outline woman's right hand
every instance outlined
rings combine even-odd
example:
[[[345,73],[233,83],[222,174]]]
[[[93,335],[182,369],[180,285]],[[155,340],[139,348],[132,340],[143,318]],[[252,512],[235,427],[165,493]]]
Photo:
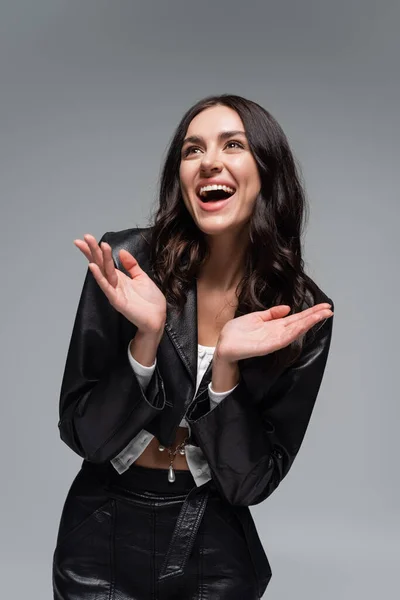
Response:
[[[92,234],[84,234],[84,240],[78,239],[74,240],[74,244],[85,256],[89,262],[89,267],[98,284],[108,299],[111,305],[137,327],[141,333],[157,333],[164,328],[166,316],[166,299],[163,293],[141,268],[136,260],[128,251],[121,249],[119,253],[119,257],[122,265],[130,275],[129,277],[119,270],[115,268],[110,245],[103,241],[100,246]]]

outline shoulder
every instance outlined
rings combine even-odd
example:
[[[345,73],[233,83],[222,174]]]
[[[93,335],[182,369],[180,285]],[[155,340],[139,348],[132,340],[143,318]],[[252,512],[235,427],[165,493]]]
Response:
[[[113,258],[115,263],[118,268],[121,268],[119,257],[119,250],[124,249],[131,253],[137,260],[140,266],[144,268],[142,263],[147,262],[149,255],[152,227],[136,227],[117,231],[108,231],[102,236],[101,240],[106,242],[111,246]]]

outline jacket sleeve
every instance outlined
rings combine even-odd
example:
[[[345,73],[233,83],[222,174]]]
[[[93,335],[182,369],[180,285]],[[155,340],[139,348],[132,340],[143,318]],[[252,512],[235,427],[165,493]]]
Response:
[[[108,461],[118,454],[138,432],[150,422],[165,407],[165,393],[163,383],[158,368],[155,369],[145,393],[129,362],[126,350],[126,345],[121,338],[122,325],[128,323],[122,315],[112,307],[88,268],[86,275],[71,336],[61,388],[59,407],[59,421],[58,425],[61,439],[75,452],[88,461],[100,463]],[[138,329],[132,324],[132,338]],[[100,241],[109,241],[107,232]]]
[[[320,387],[328,356],[332,333],[333,315],[309,330],[301,353],[294,364],[285,369],[258,404],[251,402],[250,394],[241,375],[238,386],[211,411],[201,415],[201,404],[194,405],[187,417],[193,433],[209,464],[214,485],[231,505],[248,506],[260,503],[272,493],[287,474],[298,452],[305,434]]]

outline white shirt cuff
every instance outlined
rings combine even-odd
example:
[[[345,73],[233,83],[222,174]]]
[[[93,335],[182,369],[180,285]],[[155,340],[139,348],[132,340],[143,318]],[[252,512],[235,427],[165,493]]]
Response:
[[[217,392],[213,391],[211,385],[211,381],[208,386],[208,389],[210,400],[217,404],[220,402],[227,396],[236,388],[238,384],[237,384],[231,389],[227,391],[221,392]]]
[[[156,358],[153,365],[149,366],[145,366],[140,363],[134,359],[130,351],[130,342],[129,342],[127,351],[128,355],[128,359],[130,364],[138,379],[141,385],[143,390],[145,391],[148,385],[155,370],[157,360]]]

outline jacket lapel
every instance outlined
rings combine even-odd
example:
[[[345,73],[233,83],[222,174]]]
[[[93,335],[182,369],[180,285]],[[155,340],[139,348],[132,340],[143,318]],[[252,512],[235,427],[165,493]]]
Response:
[[[180,313],[174,308],[167,307],[167,314],[165,330],[176,351],[187,371],[194,390],[197,382],[198,340],[197,305],[197,280],[194,278],[188,290],[186,302],[182,312]],[[115,263],[122,271],[126,273],[120,262],[118,254],[121,247],[125,247],[129,251],[136,257],[141,267],[155,283],[154,276],[149,263],[149,256],[148,247],[149,241],[145,236],[143,230],[139,229],[135,232],[140,235],[133,236],[129,239],[129,243],[125,243],[121,246],[116,244],[114,250],[114,259]],[[197,395],[206,387],[211,379],[211,362],[201,381]]]
[[[168,308],[165,328],[170,339],[187,370],[195,390],[197,379],[198,347],[197,297],[197,284],[195,278],[187,294],[187,300],[181,315],[175,308],[171,309]],[[200,382],[196,395],[196,397],[201,395],[211,380],[212,370],[212,360],[211,360]]]
[[[179,313],[177,309],[168,307],[165,328],[170,339],[187,370],[194,386],[196,385],[197,375],[197,351],[198,337],[197,314],[197,289],[196,280],[194,280],[187,293],[187,299],[184,307],[182,313]]]

